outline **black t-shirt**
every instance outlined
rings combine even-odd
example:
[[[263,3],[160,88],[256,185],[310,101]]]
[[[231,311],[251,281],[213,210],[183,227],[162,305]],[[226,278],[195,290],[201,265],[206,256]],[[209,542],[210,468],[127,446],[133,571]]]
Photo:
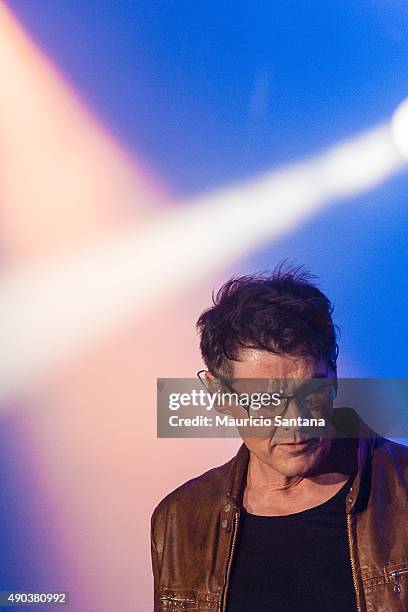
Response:
[[[351,484],[351,478],[335,496],[319,506],[292,515],[271,517],[252,515],[242,509],[227,598],[227,612],[355,612],[356,604],[349,551],[345,507],[345,499]]]

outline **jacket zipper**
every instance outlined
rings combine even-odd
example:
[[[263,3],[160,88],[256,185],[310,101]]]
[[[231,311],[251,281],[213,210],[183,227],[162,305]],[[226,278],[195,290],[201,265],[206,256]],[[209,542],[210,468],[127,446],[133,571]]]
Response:
[[[353,558],[352,552],[351,529],[351,517],[349,512],[346,516],[347,524],[347,530],[349,550],[349,554],[351,567],[353,584],[355,593],[357,612],[361,612],[360,604],[359,603],[357,583],[355,568]]]
[[[232,563],[236,542],[237,535],[238,531],[239,517],[239,511],[236,511],[234,516],[233,523],[233,532],[232,541],[228,563],[227,568],[226,581],[223,596],[222,606],[220,608],[220,612],[225,612],[226,610],[228,589]]]
[[[166,602],[175,603],[183,603],[181,604],[188,603],[195,603],[196,601],[197,600],[193,599],[187,597],[169,596],[168,596],[162,596],[159,601],[166,603]]]
[[[402,574],[408,573],[408,568],[404,569],[391,572],[390,573],[389,575],[394,579],[395,583],[393,588],[394,592],[399,594],[401,592],[400,581],[399,579]]]

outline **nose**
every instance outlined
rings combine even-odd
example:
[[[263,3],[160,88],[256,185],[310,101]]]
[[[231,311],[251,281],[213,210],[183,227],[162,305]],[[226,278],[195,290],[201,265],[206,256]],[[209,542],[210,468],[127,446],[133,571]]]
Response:
[[[306,437],[304,430],[301,425],[284,425],[277,427],[275,438],[280,442],[291,442],[295,440],[302,439]],[[297,421],[299,417],[304,417],[306,416],[299,407],[294,397],[287,400],[287,406],[281,416],[283,421],[293,419]]]

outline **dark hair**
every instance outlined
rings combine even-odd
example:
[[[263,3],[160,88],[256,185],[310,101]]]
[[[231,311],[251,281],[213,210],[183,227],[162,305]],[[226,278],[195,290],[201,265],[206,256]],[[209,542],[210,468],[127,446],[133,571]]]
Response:
[[[332,318],[333,306],[327,297],[320,291],[315,282],[315,276],[307,272],[301,267],[288,266],[285,261],[273,270],[271,274],[248,275],[231,279],[225,283],[213,297],[213,306],[202,313],[197,322],[197,327],[201,336],[200,346],[203,359],[208,369],[214,376],[221,375],[226,376],[231,374],[231,360],[239,360],[239,351],[243,348],[263,349],[275,354],[284,354],[324,360],[335,373],[338,350],[336,339],[336,330]]]

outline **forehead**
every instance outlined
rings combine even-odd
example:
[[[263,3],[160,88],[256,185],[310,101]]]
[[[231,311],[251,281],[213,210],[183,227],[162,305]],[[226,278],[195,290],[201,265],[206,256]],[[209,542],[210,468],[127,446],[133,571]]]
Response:
[[[263,350],[247,348],[241,350],[239,355],[240,361],[232,361],[233,369],[233,378],[294,378],[301,379],[327,375],[327,364],[323,361],[317,362],[313,359],[288,355],[276,355]]]

